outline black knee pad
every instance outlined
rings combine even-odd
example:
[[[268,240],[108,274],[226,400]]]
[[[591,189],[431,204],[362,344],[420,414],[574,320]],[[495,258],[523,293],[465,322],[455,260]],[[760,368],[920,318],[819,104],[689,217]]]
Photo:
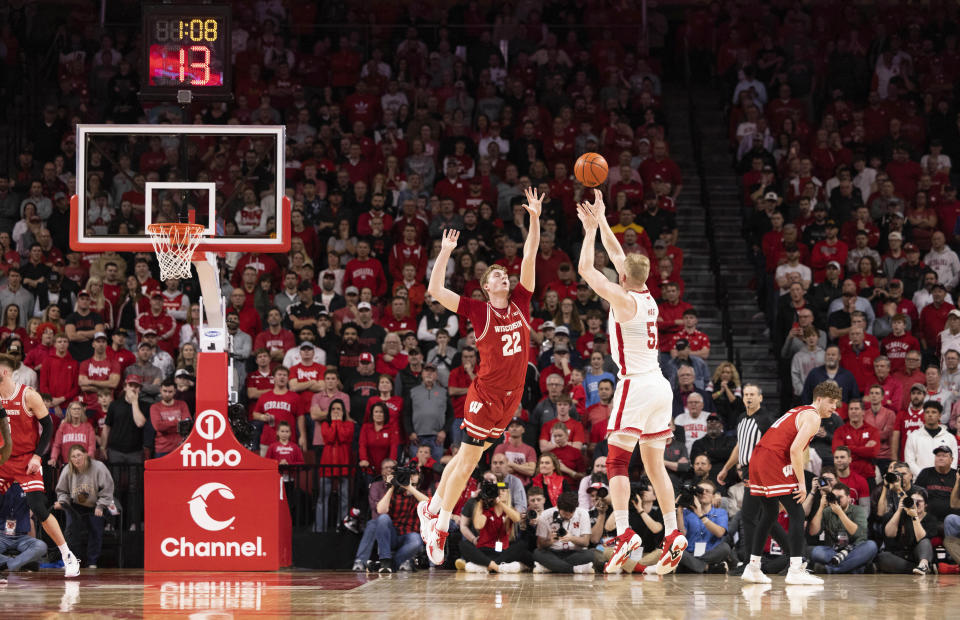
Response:
[[[45,493],[38,491],[25,493],[27,505],[42,524],[50,515],[46,500]]]

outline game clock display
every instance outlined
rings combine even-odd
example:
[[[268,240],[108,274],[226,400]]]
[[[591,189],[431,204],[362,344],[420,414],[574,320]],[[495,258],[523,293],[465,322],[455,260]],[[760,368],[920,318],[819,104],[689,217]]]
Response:
[[[142,95],[173,95],[182,90],[189,90],[196,96],[229,96],[232,89],[231,78],[230,7],[222,5],[165,5],[143,5],[143,25],[146,66]]]

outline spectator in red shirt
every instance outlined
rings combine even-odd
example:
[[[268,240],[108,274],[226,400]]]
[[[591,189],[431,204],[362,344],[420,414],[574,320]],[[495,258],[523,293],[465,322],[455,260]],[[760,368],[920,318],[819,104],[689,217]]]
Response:
[[[839,446],[844,446],[849,449],[852,458],[851,469],[859,474],[866,480],[873,477],[875,469],[874,461],[880,449],[880,431],[865,423],[863,402],[859,398],[850,400],[847,404],[847,413],[848,421],[833,432],[832,447],[835,453]]]
[[[389,415],[386,425],[401,437],[407,436],[403,433],[402,416],[404,404],[404,397],[394,394],[394,378],[387,374],[381,374],[377,380],[377,394],[367,401],[364,421],[369,423],[372,419],[372,407],[378,403],[384,403],[387,407]]]
[[[368,468],[378,472],[384,460],[396,457],[399,446],[399,436],[395,429],[388,426],[390,415],[387,405],[381,401],[373,405],[371,409],[371,420],[361,426],[359,441],[359,457],[358,466],[362,468]]]
[[[291,465],[304,464],[304,459],[303,454],[299,446],[291,441],[292,433],[292,429],[289,423],[285,421],[280,421],[277,425],[276,434],[277,440],[268,446],[265,457],[278,461],[280,465]]]
[[[920,314],[920,327],[921,339],[924,349],[931,349],[937,345],[939,333],[945,329],[947,316],[956,307],[945,302],[947,294],[945,287],[939,283],[935,283],[931,291],[933,301],[925,306]]]
[[[66,334],[60,333],[55,337],[53,350],[45,359],[39,375],[38,387],[39,392],[49,394],[52,400],[52,406],[57,407],[78,397],[80,392],[78,375],[79,371],[79,364],[68,353],[69,341]]]
[[[76,444],[85,445],[87,454],[95,455],[97,435],[86,414],[84,403],[75,400],[67,407],[64,420],[58,427],[50,451],[50,458],[48,462],[50,466],[56,467],[57,463],[69,463],[69,452],[71,447]]]
[[[677,334],[684,329],[684,324],[683,314],[686,310],[693,309],[692,305],[680,299],[678,286],[671,282],[662,286],[661,291],[664,299],[658,304],[659,310],[657,324],[659,335],[659,349],[661,353],[669,353],[673,345],[673,336]]]
[[[909,389],[909,400],[907,406],[898,413],[891,436],[891,457],[894,461],[899,460],[903,456],[907,438],[910,433],[924,427],[924,410],[923,405],[926,398],[926,387],[924,383],[916,383]]]
[[[837,447],[833,450],[834,466],[838,481],[848,486],[851,491],[851,498],[861,506],[869,509],[870,499],[870,494],[869,487],[865,478],[852,469],[852,451],[847,447],[842,445]]]
[[[697,329],[698,321],[696,310],[692,308],[688,308],[682,313],[683,328],[678,332],[672,336],[672,340],[670,347],[672,357],[676,358],[676,344],[678,340],[683,339],[687,341],[690,354],[705,360],[708,359],[710,352],[710,341],[707,335]]]
[[[673,186],[672,196],[675,200],[683,189],[682,176],[679,166],[667,155],[667,143],[662,140],[657,140],[653,143],[652,152],[653,156],[642,163],[639,170],[644,185],[650,187],[655,176],[660,176],[664,180],[669,182]]]
[[[402,240],[391,248],[389,259],[389,269],[394,280],[403,279],[402,268],[405,264],[412,263],[416,269],[416,278],[420,280],[424,279],[428,258],[426,248],[419,243],[417,228],[411,222],[403,226],[403,233]]]
[[[397,296],[392,299],[390,312],[385,314],[380,323],[388,332],[398,334],[417,330],[416,318],[410,315],[408,300],[403,297]]]
[[[78,374],[78,383],[83,397],[83,401],[87,409],[93,410],[97,409],[97,396],[100,388],[117,389],[122,372],[116,361],[110,359],[107,355],[107,335],[102,332],[96,332],[93,338],[93,356],[80,364]]]
[[[300,395],[288,389],[290,370],[280,365],[274,370],[274,388],[260,397],[253,409],[252,415],[253,419],[264,423],[260,439],[260,446],[261,456],[265,456],[267,449],[276,439],[276,432],[277,422],[285,421],[293,427],[294,423],[298,432],[298,444],[303,451],[307,447],[306,432],[305,412],[302,408]]]
[[[179,434],[179,422],[191,419],[189,408],[184,401],[175,399],[176,391],[175,381],[171,378],[167,378],[162,382],[160,390],[160,401],[152,405],[150,409],[150,422],[155,431],[154,448],[155,458],[159,458],[168,454],[181,444],[184,438]]]
[[[881,347],[882,352],[889,358],[891,367],[894,372],[901,370],[904,365],[904,360],[908,351],[921,349],[920,344],[914,336],[906,332],[906,315],[898,313],[891,318],[891,333],[882,340]]]
[[[849,331],[849,342],[841,347],[841,365],[852,372],[859,386],[864,386],[873,382],[874,360],[880,353],[877,348],[865,340],[864,328],[860,326],[852,326]]]
[[[176,333],[176,322],[165,310],[163,302],[164,298],[161,292],[157,291],[151,295],[149,311],[141,314],[136,318],[135,323],[136,330],[141,340],[148,329],[156,332],[158,336],[158,346],[171,355],[175,355],[178,347],[178,339],[173,337]]]
[[[558,422],[553,427],[551,433],[552,443],[555,447],[549,452],[544,452],[543,454],[552,453],[559,461],[558,471],[567,481],[574,489],[586,470],[586,466],[583,456],[582,451],[569,443],[570,432],[564,423]]]
[[[387,282],[381,261],[370,256],[370,243],[365,240],[359,240],[356,245],[357,256],[348,262],[345,268],[344,287],[355,286],[359,288],[369,287],[375,297],[379,298],[385,295],[387,291]]]
[[[314,362],[316,347],[312,342],[303,341],[299,348],[301,359],[300,363],[293,366],[289,371],[289,389],[300,396],[301,401],[300,408],[304,413],[309,412],[314,393],[324,390],[324,375],[327,368],[322,364]]]
[[[256,335],[253,346],[255,350],[262,349],[267,349],[271,360],[278,363],[282,361],[286,351],[295,346],[295,338],[292,332],[282,327],[282,316],[278,308],[273,307],[267,313],[267,328]]]
[[[377,355],[375,371],[380,374],[386,374],[394,378],[404,368],[408,365],[408,356],[403,352],[400,338],[399,331],[392,331],[385,336],[382,347],[382,352]]]
[[[559,398],[556,404],[557,416],[542,426],[539,441],[540,452],[555,451],[557,445],[553,440],[552,429],[558,424],[564,424],[567,430],[567,443],[572,447],[578,450],[582,449],[586,441],[586,432],[582,424],[577,420],[572,418],[573,400],[568,396],[564,395]]]
[[[824,280],[826,267],[829,262],[835,261],[844,266],[847,261],[848,245],[838,238],[839,229],[837,223],[831,219],[826,221],[826,238],[816,243],[811,252],[811,266],[814,271],[813,281],[818,284]]]
[[[350,465],[353,459],[351,451],[355,430],[355,423],[347,416],[344,402],[336,398],[329,404],[329,416],[317,426],[322,436],[324,445],[320,460],[321,466],[318,473],[320,480],[320,497],[317,504],[316,515],[316,531],[324,532],[329,524],[329,511],[330,496],[334,487],[338,489],[339,506],[335,514],[337,524],[346,516],[350,501],[348,468],[332,467],[338,465]]]
[[[562,263],[571,263],[569,256],[561,249],[555,247],[555,234],[545,230],[541,235],[539,251],[536,257],[536,297],[541,298],[547,284],[557,279],[559,267]]]
[[[460,177],[460,164],[454,159],[448,159],[445,170],[445,177],[438,181],[434,188],[434,195],[442,199],[449,199],[453,200],[457,208],[464,208],[464,204],[467,194],[467,184]]]

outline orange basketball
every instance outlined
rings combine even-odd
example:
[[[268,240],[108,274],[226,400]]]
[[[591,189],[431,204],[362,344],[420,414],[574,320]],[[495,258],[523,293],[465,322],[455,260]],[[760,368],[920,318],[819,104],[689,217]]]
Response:
[[[579,182],[586,187],[595,187],[600,185],[606,180],[608,173],[608,164],[604,157],[597,153],[589,152],[580,156],[577,160],[574,167],[574,175]]]

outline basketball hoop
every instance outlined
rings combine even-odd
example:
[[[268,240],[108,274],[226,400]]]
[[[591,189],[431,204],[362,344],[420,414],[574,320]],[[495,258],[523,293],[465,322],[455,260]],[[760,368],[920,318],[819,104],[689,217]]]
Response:
[[[187,279],[191,277],[191,263],[194,251],[203,235],[205,229],[204,225],[189,223],[154,223],[149,225],[147,231],[150,237],[159,262],[161,279]]]

